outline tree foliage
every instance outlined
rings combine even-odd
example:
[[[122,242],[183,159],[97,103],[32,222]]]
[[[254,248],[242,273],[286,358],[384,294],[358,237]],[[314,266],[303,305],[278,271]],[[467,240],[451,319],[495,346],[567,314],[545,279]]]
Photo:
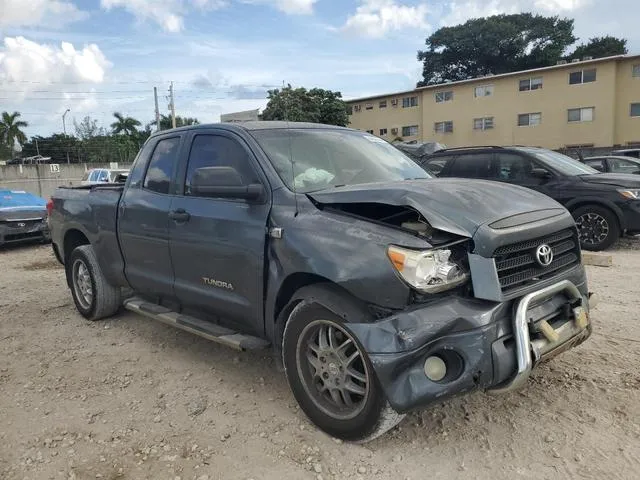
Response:
[[[93,119],[89,116],[85,116],[81,122],[78,124],[74,118],[74,127],[76,136],[82,140],[87,140],[92,138],[96,136],[105,135],[104,128],[98,126],[98,121]]]
[[[26,135],[20,129],[27,127],[28,123],[19,119],[21,116],[20,112],[14,111],[11,115],[6,111],[2,113],[0,121],[0,143],[7,147],[12,152],[15,150],[16,142],[22,145],[27,141]]]
[[[141,124],[141,122],[134,118],[125,116],[118,112],[114,112],[113,115],[117,120],[110,125],[112,129],[114,134],[120,134],[122,133],[129,136],[134,136],[138,133],[137,129]]]
[[[349,125],[347,107],[340,92],[335,92],[317,88],[309,90],[302,88],[293,89],[289,84],[286,88],[268,91],[268,103],[261,116],[262,120],[286,120],[298,122],[308,122],[344,126]]]
[[[423,61],[423,78],[417,85],[422,86],[466,79],[492,74],[498,74],[553,65],[562,58],[566,49],[576,41],[573,32],[573,19],[561,19],[556,16],[548,17],[526,13],[506,15],[502,14],[483,18],[472,19],[461,25],[440,28],[426,39],[426,50],[418,52],[418,60]]]
[[[590,56],[594,58],[600,58],[617,55],[627,54],[628,52],[626,39],[618,38],[610,36],[609,36],[591,38],[586,44],[579,45],[568,57],[568,59],[581,59]]]
[[[197,118],[176,116],[176,128],[179,127],[191,125],[197,125],[200,123]],[[172,123],[171,116],[165,115],[161,115],[160,122],[160,130],[165,130],[173,128]],[[154,121],[149,124],[149,126],[157,124]]]

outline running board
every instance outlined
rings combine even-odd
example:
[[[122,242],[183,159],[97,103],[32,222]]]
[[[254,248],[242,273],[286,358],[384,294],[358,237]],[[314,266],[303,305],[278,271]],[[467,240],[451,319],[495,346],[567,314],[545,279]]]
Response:
[[[213,341],[241,351],[267,349],[270,345],[269,341],[253,336],[239,333],[235,331],[225,327],[193,317],[178,313],[160,305],[148,302],[138,297],[134,297],[123,302],[126,309],[144,316],[164,323]]]

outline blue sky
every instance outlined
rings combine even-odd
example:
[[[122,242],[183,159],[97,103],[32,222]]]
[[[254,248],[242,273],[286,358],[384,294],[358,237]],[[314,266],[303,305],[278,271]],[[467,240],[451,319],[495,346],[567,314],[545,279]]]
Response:
[[[456,24],[475,16],[530,11],[576,18],[576,35],[584,39],[597,35],[612,34],[628,38],[631,52],[640,52],[640,31],[637,27],[640,3],[634,0],[462,0],[159,0],[0,0],[0,110],[19,110],[30,125],[26,130],[27,135],[62,132],[62,114],[68,107],[67,132],[73,132],[73,119],[81,120],[87,114],[107,128],[115,110],[149,123],[153,118],[153,86],[159,87],[161,113],[167,113],[165,97],[170,80],[175,84],[177,114],[215,122],[221,113],[265,107],[266,90],[287,83],[308,88],[319,87],[341,91],[345,99],[414,87],[422,69],[415,56],[429,34],[440,26]]]

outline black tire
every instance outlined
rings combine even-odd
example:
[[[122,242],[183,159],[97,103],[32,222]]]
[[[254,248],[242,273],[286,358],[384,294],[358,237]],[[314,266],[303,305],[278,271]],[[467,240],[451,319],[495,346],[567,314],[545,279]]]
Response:
[[[87,319],[93,321],[111,316],[117,312],[122,302],[121,289],[110,285],[105,279],[98,262],[93,247],[89,245],[84,245],[76,248],[72,251],[66,264],[66,269],[72,295],[76,307],[80,314]],[[90,294],[83,293],[83,287],[90,287]]]
[[[572,213],[578,227],[581,248],[584,250],[594,251],[598,251],[606,249],[613,245],[620,238],[621,232],[617,217],[612,211],[605,207],[597,205],[586,205],[574,209]]]
[[[378,437],[401,421],[404,415],[400,415],[391,409],[377,379],[368,356],[358,341],[344,327],[344,322],[340,317],[313,300],[302,300],[292,310],[284,329],[282,348],[282,355],[286,376],[291,389],[302,410],[313,423],[328,434],[344,440],[364,442]],[[349,356],[358,351],[360,355],[352,364],[345,364],[344,371],[359,370],[355,373],[366,375],[366,382],[360,382],[353,377],[349,378],[349,382],[344,381],[347,376],[337,372],[339,361],[328,360],[320,367],[325,369],[323,374],[302,357],[311,351],[309,338],[313,335],[314,328],[319,329],[332,326],[335,338],[346,343],[347,337],[352,343],[344,349],[343,359],[347,357],[346,352],[351,352]],[[365,391],[363,395],[346,393],[358,407],[346,405],[344,391],[338,397],[345,403],[343,412],[336,406],[335,399],[329,398],[340,387],[330,388],[321,393],[318,383],[322,382],[324,387],[334,380],[322,380],[321,375],[325,375],[332,368],[335,376],[343,375],[343,385],[354,384]],[[317,361],[325,358],[318,353]]]

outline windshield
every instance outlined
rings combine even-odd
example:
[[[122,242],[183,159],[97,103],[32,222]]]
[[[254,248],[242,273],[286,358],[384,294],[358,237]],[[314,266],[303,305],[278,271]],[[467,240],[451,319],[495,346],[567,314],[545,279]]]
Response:
[[[529,148],[521,148],[521,150],[531,154],[553,169],[558,171],[564,175],[570,176],[594,174],[600,173],[599,171],[572,158],[554,151],[541,149]]]
[[[336,186],[380,182],[396,181],[418,178],[431,178],[426,172],[404,154],[385,141],[373,135],[347,130],[313,129],[274,129],[272,130],[260,130],[251,132],[265,152],[284,183],[293,190],[295,177],[295,190],[302,193],[316,191]]]

